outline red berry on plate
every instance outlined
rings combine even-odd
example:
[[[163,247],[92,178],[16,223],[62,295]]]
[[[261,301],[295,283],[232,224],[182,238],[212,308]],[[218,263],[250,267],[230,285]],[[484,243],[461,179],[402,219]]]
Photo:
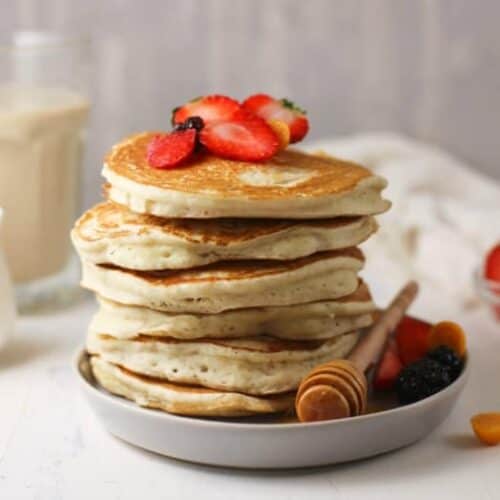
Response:
[[[491,292],[500,296],[500,244],[496,244],[488,253],[486,257],[484,268],[484,276],[486,280],[494,282],[499,283],[499,287],[495,286],[490,286],[489,288]],[[492,309],[497,319],[500,321],[500,305],[496,300],[492,305]]]
[[[184,123],[189,117],[196,116],[201,117],[205,124],[215,121],[222,120],[227,120],[231,119],[235,112],[241,108],[239,102],[229,97],[221,95],[211,95],[200,97],[190,101],[184,105],[173,110],[172,117],[172,125]]]
[[[309,123],[305,111],[298,107],[291,101],[287,99],[277,99],[265,94],[257,94],[247,98],[242,104],[243,108],[253,113],[267,121],[274,120],[278,120],[284,122],[288,125],[290,132],[290,142],[294,143],[302,140],[309,130]]]
[[[429,323],[410,316],[404,316],[400,323],[398,324],[395,337],[401,361],[406,365],[422,358],[426,355],[429,349],[429,342],[432,325]]]
[[[268,159],[275,155],[279,148],[279,140],[273,131],[265,121],[255,116],[245,113],[237,113],[233,119],[225,121],[218,121],[206,124],[200,134],[200,142],[212,153],[217,156],[236,160],[247,161],[263,161]]]
[[[487,280],[496,281],[500,282],[500,244],[498,244],[492,248],[487,255],[484,270],[484,275]]]
[[[191,156],[195,148],[197,131],[194,129],[186,129],[172,132],[168,134],[163,134],[155,136],[148,145],[147,150],[147,158],[149,165],[155,168],[162,169],[170,168],[178,165]]]
[[[403,367],[397,348],[396,342],[392,339],[391,339],[388,344],[385,352],[374,376],[373,383],[373,387],[377,390],[391,390],[394,386],[395,382],[399,375]]]

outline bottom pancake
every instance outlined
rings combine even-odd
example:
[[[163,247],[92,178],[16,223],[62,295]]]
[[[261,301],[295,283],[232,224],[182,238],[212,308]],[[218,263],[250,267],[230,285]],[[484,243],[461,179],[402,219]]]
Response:
[[[289,393],[264,397],[251,396],[235,392],[219,391],[200,387],[177,385],[157,379],[136,374],[119,366],[107,362],[93,355],[90,360],[94,376],[102,387],[112,393],[129,399],[141,406],[165,411],[171,413],[190,416],[235,417],[284,412],[293,409],[295,393]]]

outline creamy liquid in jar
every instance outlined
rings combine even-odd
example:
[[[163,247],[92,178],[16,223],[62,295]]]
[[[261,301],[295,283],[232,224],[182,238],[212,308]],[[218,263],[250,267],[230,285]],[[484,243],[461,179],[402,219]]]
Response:
[[[9,270],[15,284],[26,283],[56,274],[64,269],[71,254],[69,233],[78,209],[80,186],[80,171],[83,147],[82,141],[89,110],[89,103],[83,96],[64,90],[11,86],[0,86],[0,204],[5,210],[4,242]]]

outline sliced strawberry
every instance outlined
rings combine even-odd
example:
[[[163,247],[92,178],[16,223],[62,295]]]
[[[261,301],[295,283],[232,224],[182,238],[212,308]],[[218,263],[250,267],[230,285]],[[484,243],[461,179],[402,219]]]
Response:
[[[221,95],[211,95],[200,97],[190,101],[181,107],[174,109],[172,115],[172,125],[184,123],[189,117],[196,116],[200,116],[205,124],[215,121],[222,120],[227,120],[231,119],[235,112],[241,108],[239,102],[229,97]]]
[[[427,353],[429,349],[429,336],[432,326],[430,323],[420,320],[410,316],[404,316],[396,330],[396,341],[401,361],[406,365],[424,357]]]
[[[218,156],[236,160],[247,161],[261,161],[266,160],[275,155],[279,148],[279,140],[273,131],[264,120],[255,116],[245,113],[239,113],[231,120],[208,123],[202,130],[200,134],[200,141],[209,151]]]
[[[168,134],[163,134],[155,136],[148,145],[147,150],[147,158],[148,162],[152,167],[160,169],[169,168],[173,167],[181,163],[191,156],[195,148],[197,131],[194,129],[178,130]]]
[[[373,387],[377,390],[391,390],[394,386],[395,382],[403,367],[397,348],[396,343],[392,338],[388,344],[385,352],[374,376],[373,383]]]
[[[309,123],[305,111],[298,107],[291,101],[287,99],[277,99],[265,94],[256,94],[246,99],[242,104],[243,108],[261,117],[267,121],[274,120],[278,120],[286,123],[290,130],[290,142],[293,143],[300,141],[307,133],[309,129]]]

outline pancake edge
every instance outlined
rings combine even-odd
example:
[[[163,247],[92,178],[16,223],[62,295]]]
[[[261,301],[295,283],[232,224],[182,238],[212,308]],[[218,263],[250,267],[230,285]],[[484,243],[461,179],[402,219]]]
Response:
[[[270,397],[258,397],[237,393],[211,390],[195,394],[191,392],[182,392],[182,385],[175,391],[173,384],[161,384],[149,382],[126,372],[117,366],[92,356],[90,360],[93,375],[101,386],[110,393],[124,397],[143,407],[160,410],[173,414],[203,417],[236,417],[285,412],[293,409],[294,403],[294,394],[287,394]]]
[[[83,260],[81,286],[121,304],[144,306],[151,309],[169,312],[218,313],[226,310],[265,306],[280,306],[338,298],[353,293],[357,288],[359,283],[357,273],[363,267],[363,262],[353,257],[346,256],[319,260],[289,271],[246,278],[207,280],[199,282],[184,282],[166,285],[148,282],[147,277],[141,277],[131,271],[115,268],[106,268]]]
[[[374,175],[361,179],[351,191],[316,197],[289,197],[277,200],[259,199],[247,199],[240,197],[219,197],[205,193],[187,193],[138,183],[116,173],[105,163],[102,170],[103,177],[111,184],[107,191],[109,199],[130,208],[134,212],[174,218],[224,218],[228,217],[251,218],[287,218],[296,219],[329,218],[343,216],[377,215],[390,209],[391,203],[380,196],[381,192],[387,185],[387,181],[382,177]],[[369,207],[359,207],[361,201]]]
[[[240,241],[219,246],[214,242],[193,242],[186,238],[157,229],[148,227],[147,234],[141,234],[138,226],[138,232],[125,236],[114,236],[91,240],[84,238],[79,230],[79,220],[71,232],[72,241],[81,259],[98,264],[111,264],[122,268],[145,271],[151,270],[182,269],[197,267],[224,260],[268,259],[275,260],[291,260],[324,251],[337,250],[359,245],[365,241],[378,230],[378,224],[373,216],[365,216],[338,227],[332,228],[311,225],[305,226],[298,221],[296,225]]]

